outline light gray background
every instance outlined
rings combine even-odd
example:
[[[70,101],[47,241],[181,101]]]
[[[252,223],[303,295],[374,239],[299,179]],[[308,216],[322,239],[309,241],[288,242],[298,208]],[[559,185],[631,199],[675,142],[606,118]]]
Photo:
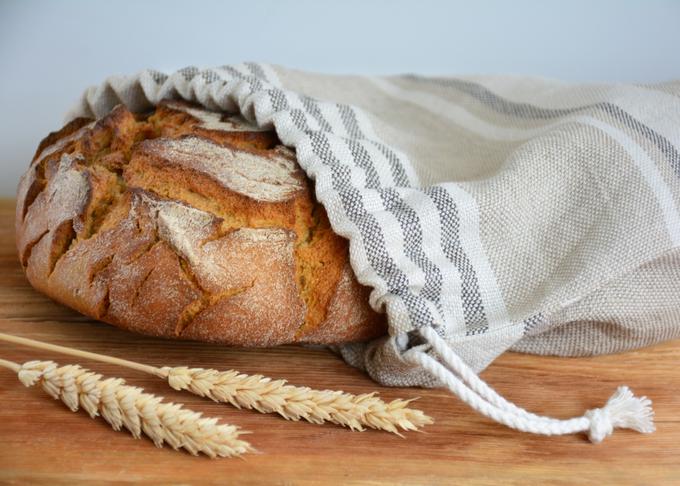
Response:
[[[221,2],[179,1],[57,1],[0,0],[0,181],[0,196],[13,196],[17,181],[42,137],[61,126],[63,114],[88,85],[97,84],[110,74],[134,73],[149,66],[167,72],[191,64],[203,67],[253,60],[324,72],[377,74],[404,72],[427,74],[462,74],[505,73],[538,75],[574,81],[652,82],[680,78],[680,1],[619,1],[613,0],[440,2],[436,1],[225,1]]]

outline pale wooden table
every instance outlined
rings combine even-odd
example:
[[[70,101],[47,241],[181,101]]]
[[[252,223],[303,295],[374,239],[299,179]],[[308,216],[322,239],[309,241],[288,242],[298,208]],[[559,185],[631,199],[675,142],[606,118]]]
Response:
[[[188,394],[172,391],[161,381],[141,373],[83,360],[79,363],[104,374],[125,377],[128,382],[253,432],[249,439],[261,453],[240,459],[211,460],[165,449],[157,450],[148,439],[134,440],[126,432],[113,432],[103,420],[91,420],[84,412],[70,413],[63,404],[47,397],[40,389],[22,387],[12,372],[0,369],[0,481],[8,484],[140,481],[156,483],[315,484],[587,484],[680,484],[680,342],[676,341],[625,354],[587,359],[557,359],[509,353],[499,358],[482,376],[509,399],[533,411],[567,418],[604,403],[618,384],[629,384],[637,394],[646,394],[654,400],[658,432],[647,436],[620,430],[602,444],[594,446],[582,436],[538,437],[509,430],[473,413],[445,391],[382,388],[329,352],[291,347],[262,350],[233,349],[190,342],[176,342],[140,337],[84,318],[34,291],[24,277],[15,256],[13,226],[13,201],[0,201],[0,331],[158,365],[178,364],[223,369],[234,368],[247,373],[262,373],[312,387],[341,389],[357,393],[377,390],[386,398],[421,396],[417,405],[437,420],[422,433],[408,433],[405,439],[375,431],[356,433],[331,425],[322,426],[287,422],[279,417],[238,410]],[[68,363],[71,358],[0,342],[0,357],[20,362],[38,358]]]

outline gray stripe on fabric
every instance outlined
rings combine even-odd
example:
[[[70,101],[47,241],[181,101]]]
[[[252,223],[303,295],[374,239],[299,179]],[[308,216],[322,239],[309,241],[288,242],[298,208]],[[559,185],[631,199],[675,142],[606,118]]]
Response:
[[[371,141],[380,151],[385,156],[389,163],[393,178],[397,187],[411,187],[406,173],[400,160],[394,152],[383,144]]]
[[[230,66],[221,66],[220,69],[226,71],[230,74],[235,78],[251,83],[251,92],[254,92],[263,88],[262,81],[255,76],[251,75],[245,75],[237,70]]]
[[[240,79],[244,79],[246,76],[242,73],[232,67],[233,66],[226,65],[220,67],[221,70],[226,71],[233,77]]]
[[[340,163],[333,155],[328,141],[322,132],[309,132],[313,150],[320,160],[331,169],[333,175],[332,182],[334,190],[338,193],[348,218],[354,223],[361,233],[368,260],[377,273],[386,283],[391,294],[398,296],[402,299],[408,310],[412,324],[417,327],[425,325],[440,327],[440,323],[435,320],[422,299],[411,292],[407,275],[399,268],[387,252],[385,239],[380,225],[372,214],[366,211],[360,191],[351,185],[351,175],[349,167]]]
[[[397,267],[387,253],[382,229],[373,216],[365,210],[360,193],[349,184],[349,169],[338,162],[325,159],[318,151],[322,148],[330,153],[330,144],[320,145],[318,132],[312,131],[306,122],[303,110],[291,110],[291,117],[298,128],[309,134],[312,139],[315,153],[333,172],[333,187],[338,192],[347,215],[361,232],[369,263],[386,283],[390,292],[401,297],[408,309],[413,325],[435,324],[429,310],[419,298],[411,293],[406,276]],[[378,190],[386,210],[393,214],[399,223],[406,240],[405,254],[425,274],[425,284],[419,295],[432,302],[441,313],[441,300],[442,276],[440,270],[427,256],[422,248],[423,232],[417,213],[404,203],[397,191],[380,187],[379,177],[369,154],[359,141],[344,138],[357,167],[363,169],[366,175],[366,187]],[[463,265],[459,268],[464,286],[461,290],[464,309],[466,332],[471,335],[485,332],[488,328],[475,272],[459,244],[451,251],[451,242],[443,235],[441,243],[443,252],[456,265]],[[320,126],[329,131],[330,127],[311,99],[303,99],[303,105]],[[290,109],[285,94],[279,90],[270,90],[270,101],[276,110]],[[348,131],[361,132],[356,122],[356,118],[351,108],[339,111]],[[449,222],[453,225],[451,232],[457,235],[458,229],[457,214],[446,208]],[[378,244],[368,244],[372,235],[377,235]],[[344,176],[344,182],[339,182],[338,175]],[[355,214],[351,213],[358,208],[362,208]]]
[[[160,85],[164,83],[169,77],[167,74],[159,72],[160,71],[153,70],[149,69],[151,70],[147,70],[147,71],[151,76],[155,83]]]
[[[179,73],[184,77],[186,81],[190,81],[200,72],[198,68],[194,66],[188,66],[176,71]]]
[[[398,187],[409,187],[409,182],[400,160],[394,153],[383,144],[379,143],[373,143],[385,157],[389,164],[392,177]],[[332,132],[332,128],[320,111],[314,100],[310,97],[304,96],[302,100],[303,105],[310,115],[314,117],[324,131]],[[356,116],[351,108],[347,107],[345,116],[349,116],[349,112],[352,112],[351,118],[354,122],[353,130],[359,134],[361,132],[356,121]],[[348,128],[343,116],[343,121],[346,129]]]
[[[397,219],[401,227],[405,242],[404,252],[409,258],[425,274],[425,283],[419,294],[434,303],[439,311],[443,315],[440,302],[443,279],[440,269],[429,259],[423,249],[424,232],[417,212],[407,205],[397,191],[391,188],[381,188],[379,192],[384,205]]]
[[[680,177],[680,153],[669,140],[643,123],[633,117],[616,105],[609,103],[600,103],[597,106],[609,114],[615,119],[629,128],[636,131],[652,142],[664,155],[668,160],[676,175]]]
[[[335,156],[324,133],[320,131],[311,130],[306,121],[304,112],[300,110],[290,110],[290,117],[298,129],[308,134],[314,153],[324,165],[330,168],[332,175],[331,182],[340,199],[347,217],[357,228],[360,232],[369,262],[378,275],[387,285],[389,293],[401,298],[408,311],[411,323],[414,327],[427,326],[441,329],[440,323],[435,320],[422,299],[416,296],[410,291],[409,280],[405,273],[399,268],[387,252],[385,240],[381,227],[373,215],[366,210],[361,193],[358,189],[352,186],[350,167],[341,163]]]
[[[425,298],[433,302],[443,317],[443,312],[441,308],[441,292],[443,280],[440,269],[428,258],[423,249],[423,232],[420,220],[415,210],[406,205],[398,191],[390,188],[381,188],[377,172],[371,163],[370,155],[360,143],[354,140],[345,140],[356,165],[364,170],[366,174],[366,188],[377,189],[386,210],[390,212],[400,224],[404,238],[405,244],[404,250],[407,257],[425,274],[425,283],[420,293]]]
[[[431,84],[454,88],[469,95],[487,105],[492,106],[495,111],[505,114],[521,118],[544,119],[551,119],[568,115],[582,108],[554,109],[542,108],[531,104],[511,101],[501,97],[482,85],[472,82],[457,79],[435,78],[426,78],[418,76],[410,75],[407,78],[422,82],[427,81]]]
[[[571,108],[557,109],[542,108],[528,103],[514,102],[501,97],[483,86],[472,82],[455,79],[431,78],[410,75],[405,78],[454,88],[473,97],[500,113],[520,118],[531,119],[553,119],[591,109],[597,109],[601,110],[630,129],[636,131],[654,144],[664,155],[670,164],[676,175],[680,177],[680,152],[669,140],[648,126],[638,120],[617,105],[609,102],[603,102]]]
[[[381,185],[379,175],[372,162],[371,156],[365,148],[356,138],[364,138],[364,135],[358,124],[354,111],[349,106],[337,104],[337,107],[344,125],[345,130],[349,134],[351,138],[345,138],[344,140],[350,151],[356,165],[364,170],[366,177],[366,187],[372,189],[378,189]]]
[[[397,186],[402,187],[409,187],[410,185],[407,177],[399,158],[388,148],[384,145],[379,143],[374,143],[389,162],[392,176]],[[346,131],[351,138],[357,138],[366,139],[365,135],[359,126],[354,110],[350,107],[346,105],[342,105],[338,104],[337,106]],[[367,156],[366,150],[362,149]]]
[[[284,91],[278,88],[275,88],[267,90],[273,110],[279,112],[285,110],[289,108],[289,104]]]
[[[222,79],[219,75],[212,70],[208,69],[209,70],[203,70],[201,73],[202,78],[209,84],[211,83]]]
[[[379,175],[372,162],[372,158],[361,142],[356,139],[365,139],[363,132],[359,126],[353,109],[345,105],[336,104],[346,131],[352,137],[343,139],[350,150],[353,157],[355,164],[363,169],[366,175],[366,188],[376,189],[381,186]]]
[[[250,62],[246,62],[245,65],[250,71],[253,75],[263,80],[268,81],[266,74],[264,72],[260,66],[256,63]]]
[[[332,128],[329,122],[325,118],[318,107],[314,100],[307,96],[300,96],[302,104],[309,114],[316,120],[323,131],[332,132]]]
[[[351,138],[365,138],[365,136],[360,128],[353,109],[352,109],[346,105],[336,104],[336,106],[339,112],[344,125],[346,131]]]
[[[345,142],[348,147],[356,165],[364,170],[366,179],[366,187],[370,189],[378,189],[381,185],[379,176],[373,164],[370,156],[366,150],[361,144],[361,143],[351,139],[344,139]]]
[[[307,113],[313,117],[325,132],[332,129],[311,97],[301,97],[305,111],[297,109],[291,110],[284,91],[277,89],[268,90],[271,104],[276,111],[289,110],[291,118],[297,127],[311,137],[314,152],[324,164],[331,167],[333,188],[338,192],[346,214],[360,231],[370,264],[387,285],[389,293],[401,297],[408,310],[413,325],[438,324],[421,298],[429,300],[443,316],[441,309],[441,292],[443,281],[440,269],[428,258],[423,249],[424,232],[416,211],[406,205],[397,191],[382,187],[371,156],[359,141],[343,138],[352,155],[354,165],[365,172],[366,188],[378,190],[385,209],[391,213],[399,223],[406,242],[404,253],[425,274],[425,283],[418,297],[410,291],[408,277],[398,268],[387,252],[382,228],[372,215],[366,211],[359,191],[351,186],[349,168],[340,163],[331,152],[330,145],[320,132],[311,130],[306,120]],[[439,211],[441,220],[450,227],[443,229],[441,245],[442,251],[458,269],[461,275],[461,295],[466,334],[478,334],[486,331],[488,326],[476,275],[468,257],[462,250],[458,237],[459,228],[457,210],[449,195],[439,197],[435,190],[435,195],[427,194],[433,200]],[[342,120],[348,133],[362,134],[352,108],[338,105]],[[397,162],[396,155],[391,154]]]
[[[442,224],[441,246],[448,259],[458,268],[461,279],[461,295],[467,335],[479,334],[487,331],[489,327],[479,288],[478,278],[469,258],[462,248],[459,233],[460,227],[458,211],[455,202],[446,190],[438,186],[433,186],[422,191],[429,196],[437,208]]]
[[[523,327],[525,336],[530,333],[538,326],[544,323],[546,318],[543,313],[538,313],[533,315],[523,321]]]

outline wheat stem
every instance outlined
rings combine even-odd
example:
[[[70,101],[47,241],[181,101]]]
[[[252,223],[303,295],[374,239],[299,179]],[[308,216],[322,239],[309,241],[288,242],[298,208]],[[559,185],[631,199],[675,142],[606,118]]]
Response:
[[[156,367],[113,357],[0,333],[1,340],[122,366],[148,373],[166,380],[171,387],[177,390],[184,390],[223,403],[227,403],[239,408],[253,409],[263,413],[276,413],[289,420],[304,420],[314,423],[330,422],[356,430],[362,430],[366,427],[383,430],[400,435],[399,429],[407,431],[416,430],[434,421],[420,410],[407,407],[412,400],[394,400],[388,403],[377,397],[375,393],[355,395],[340,391],[318,390],[290,385],[284,380],[275,380],[259,375],[245,375],[233,370],[221,372],[213,369],[178,367]]]
[[[106,355],[100,354],[48,343],[4,333],[0,333],[0,340],[44,350],[51,351],[63,354],[121,366],[133,369],[164,378],[160,373],[160,368]]]
[[[18,373],[21,369],[21,365],[17,363],[7,360],[0,358],[0,366],[11,370]]]
[[[52,397],[60,400],[73,412],[82,408],[93,418],[100,415],[117,431],[124,427],[137,439],[144,433],[159,447],[168,444],[175,450],[182,448],[194,455],[202,453],[212,457],[234,457],[253,450],[250,444],[237,437],[244,432],[234,425],[217,424],[217,419],[204,417],[199,413],[183,408],[178,404],[163,402],[162,398],[145,392],[141,388],[125,385],[121,378],[102,379],[101,375],[76,365],[59,366],[51,361],[30,361],[21,365],[0,358],[0,365],[16,372],[20,381],[27,387],[39,384]]]

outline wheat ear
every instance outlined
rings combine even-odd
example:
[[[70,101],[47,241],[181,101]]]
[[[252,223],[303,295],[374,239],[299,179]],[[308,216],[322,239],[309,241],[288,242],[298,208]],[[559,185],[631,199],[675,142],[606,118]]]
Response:
[[[234,457],[253,450],[248,443],[237,437],[244,432],[232,425],[218,424],[217,419],[202,417],[200,413],[185,409],[179,404],[162,402],[162,398],[145,392],[141,388],[125,385],[121,378],[102,379],[101,375],[76,365],[59,366],[51,361],[30,361],[21,365],[1,358],[0,365],[16,372],[20,381],[27,387],[39,384],[51,397],[61,400],[72,412],[82,408],[93,418],[100,415],[117,431],[124,427],[137,439],[144,432],[158,448],[168,443],[175,450],[182,448],[194,455],[202,453],[212,457]]]
[[[177,390],[187,390],[193,393],[219,402],[228,403],[238,408],[254,409],[263,413],[277,413],[290,421],[303,419],[313,423],[330,422],[348,427],[354,430],[362,430],[366,427],[383,430],[399,434],[399,428],[406,431],[416,430],[425,425],[433,423],[432,419],[419,410],[408,408],[408,404],[413,400],[395,400],[388,403],[377,397],[375,393],[355,395],[340,391],[318,390],[290,385],[284,380],[275,380],[259,375],[245,375],[233,370],[221,372],[213,369],[178,367],[165,367],[160,370],[165,374],[171,387]]]
[[[154,375],[167,381],[175,390],[186,390],[218,402],[227,403],[239,408],[253,409],[263,413],[276,413],[289,420],[304,420],[314,423],[330,422],[361,431],[366,427],[387,431],[400,435],[399,429],[406,431],[417,430],[434,421],[420,410],[407,407],[413,400],[397,399],[386,403],[374,393],[355,395],[340,391],[318,390],[290,385],[283,380],[275,380],[259,375],[245,375],[233,370],[222,372],[210,369],[179,367],[156,367],[122,359],[28,339],[0,332],[0,340],[108,363],[116,364]]]

